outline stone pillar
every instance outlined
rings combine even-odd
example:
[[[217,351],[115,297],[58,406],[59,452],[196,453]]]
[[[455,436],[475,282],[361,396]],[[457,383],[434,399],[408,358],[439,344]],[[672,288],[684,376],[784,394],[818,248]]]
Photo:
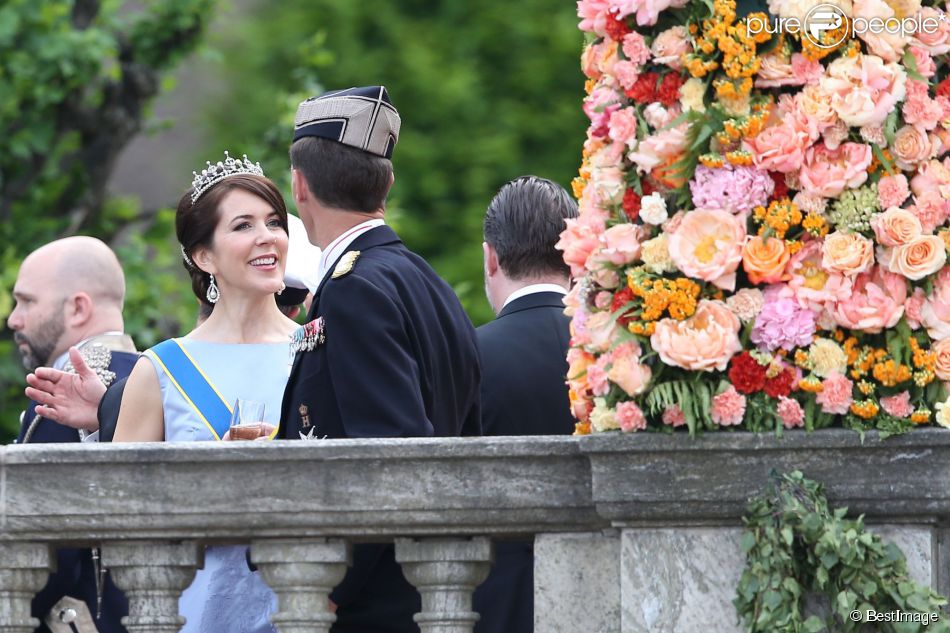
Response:
[[[341,582],[351,561],[349,546],[341,540],[313,539],[267,540],[254,541],[251,546],[251,558],[268,584],[279,597],[279,610],[271,619],[281,633],[327,633],[337,617],[328,610],[328,596],[335,586]]]
[[[479,615],[472,611],[472,595],[476,587],[487,577],[492,561],[492,546],[489,538],[478,537],[470,539],[449,539],[441,538],[419,539],[396,539],[395,555],[407,580],[415,586],[421,595],[422,611],[414,617],[422,633],[471,633]]]
[[[563,631],[576,631],[590,633],[620,633],[621,594],[620,589],[620,534],[615,529],[601,532],[539,534],[535,537],[534,590],[534,633],[559,633]]]
[[[0,547],[0,633],[31,633],[40,623],[30,615],[32,598],[46,583],[50,570],[50,551],[47,544],[7,542],[1,542]]]
[[[160,541],[109,542],[102,547],[102,562],[112,575],[115,582],[126,594],[129,604],[129,615],[122,620],[129,633],[177,633],[185,623],[185,619],[179,615],[178,602],[182,591],[189,586],[193,579],[197,568],[203,565],[203,548],[193,541],[175,543]]]

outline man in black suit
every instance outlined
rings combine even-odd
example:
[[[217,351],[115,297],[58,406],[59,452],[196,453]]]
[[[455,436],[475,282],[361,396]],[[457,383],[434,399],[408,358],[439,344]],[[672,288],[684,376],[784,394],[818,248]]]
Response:
[[[570,284],[569,270],[555,246],[567,218],[578,217],[577,204],[560,185],[542,178],[527,175],[504,185],[489,205],[484,222],[484,263],[486,294],[498,318],[477,329],[483,378],[481,385],[483,434],[488,435],[535,435],[572,434],[574,427],[565,381],[568,368],[566,357],[569,341],[569,318],[564,315],[563,298]],[[533,629],[533,541],[496,542],[495,565],[485,582],[476,590],[474,604],[481,617],[475,628],[476,633],[530,633]]]
[[[13,293],[16,304],[7,321],[26,368],[32,372],[41,366],[69,370],[72,364],[66,350],[75,345],[88,366],[107,384],[128,374],[138,357],[131,339],[125,334],[122,313],[125,290],[124,275],[116,256],[107,245],[96,238],[77,236],[54,241],[41,247],[26,257],[20,267]],[[102,571],[97,558],[91,550],[61,549],[57,553],[57,569],[32,603],[32,615],[42,622],[61,599],[68,596],[85,602],[100,633],[118,633],[126,631],[119,621],[128,611],[126,598]],[[49,417],[54,411],[31,400],[23,414],[17,442],[23,444],[79,442],[86,432],[57,423]],[[43,623],[36,631],[46,633],[50,630]],[[97,596],[102,598],[100,611]]]
[[[312,243],[323,249],[319,279],[303,335],[295,344],[297,354],[284,396],[279,437],[294,439],[376,437],[414,437],[473,435],[480,433],[479,370],[475,331],[452,289],[423,259],[406,248],[384,221],[385,201],[394,178],[390,159],[398,137],[400,118],[383,87],[337,91],[303,102],[298,110],[291,154],[293,196]],[[330,598],[338,608],[333,633],[407,633],[419,631],[411,616],[420,610],[420,596],[402,575],[391,544],[354,546],[352,567]]]

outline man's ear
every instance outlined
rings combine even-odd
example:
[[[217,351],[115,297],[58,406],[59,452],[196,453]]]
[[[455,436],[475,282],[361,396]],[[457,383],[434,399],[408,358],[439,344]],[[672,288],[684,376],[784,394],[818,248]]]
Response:
[[[64,322],[73,327],[82,327],[92,318],[94,309],[92,298],[86,292],[79,292],[68,297],[64,303]]]
[[[310,196],[310,192],[308,183],[300,170],[295,168],[291,168],[292,175],[291,181],[292,191],[292,195],[295,203],[304,203]]]
[[[490,277],[496,274],[499,266],[497,253],[493,247],[486,242],[483,242],[483,259],[486,276]]]

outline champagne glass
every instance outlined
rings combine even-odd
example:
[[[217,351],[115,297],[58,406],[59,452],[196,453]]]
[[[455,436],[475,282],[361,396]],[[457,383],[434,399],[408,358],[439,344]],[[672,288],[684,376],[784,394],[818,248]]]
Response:
[[[230,440],[254,440],[261,436],[264,421],[265,403],[258,401],[239,398],[234,403],[230,426]]]

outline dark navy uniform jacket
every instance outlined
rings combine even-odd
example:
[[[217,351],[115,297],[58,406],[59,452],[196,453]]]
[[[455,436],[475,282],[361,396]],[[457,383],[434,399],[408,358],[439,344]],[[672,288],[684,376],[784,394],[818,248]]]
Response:
[[[566,355],[569,343],[569,317],[563,314],[563,295],[555,292],[538,292],[521,297],[504,306],[496,320],[479,327],[477,331],[483,376],[481,384],[482,422],[484,435],[548,435],[573,433],[575,421],[570,411],[566,376],[568,369]],[[533,541],[495,542],[495,563],[487,579],[474,593],[474,607],[482,616],[475,628],[475,633],[531,633],[533,629]]]
[[[66,595],[83,600],[88,606],[94,619],[96,615],[96,595],[95,572],[90,549],[59,549],[56,553],[56,571],[52,573],[46,586],[34,597],[31,607],[31,615],[43,622],[44,618],[56,602]],[[114,584],[110,575],[106,575],[101,618],[95,621],[100,633],[127,633],[120,623],[121,618],[128,614],[128,604],[125,596]],[[39,421],[29,440],[29,444],[79,442],[80,438],[77,430],[44,418]],[[119,378],[128,376],[138,358],[138,354],[113,350],[109,369]],[[36,402],[31,401],[25,413],[17,442],[21,443],[35,415]],[[42,623],[35,633],[49,633],[47,626]],[[51,496],[57,491],[50,491]]]
[[[335,279],[328,274],[315,294],[308,319],[324,318],[325,342],[312,351],[297,353],[284,396],[279,437],[297,439],[301,434],[332,438],[412,437],[480,435],[479,379],[480,374],[475,331],[451,287],[420,257],[408,250],[388,226],[378,226],[358,236],[346,250],[361,252],[351,271]],[[330,597],[339,606],[333,633],[405,633],[419,631],[411,616],[420,610],[420,599],[395,562],[392,545],[354,546],[353,564],[342,583]]]

